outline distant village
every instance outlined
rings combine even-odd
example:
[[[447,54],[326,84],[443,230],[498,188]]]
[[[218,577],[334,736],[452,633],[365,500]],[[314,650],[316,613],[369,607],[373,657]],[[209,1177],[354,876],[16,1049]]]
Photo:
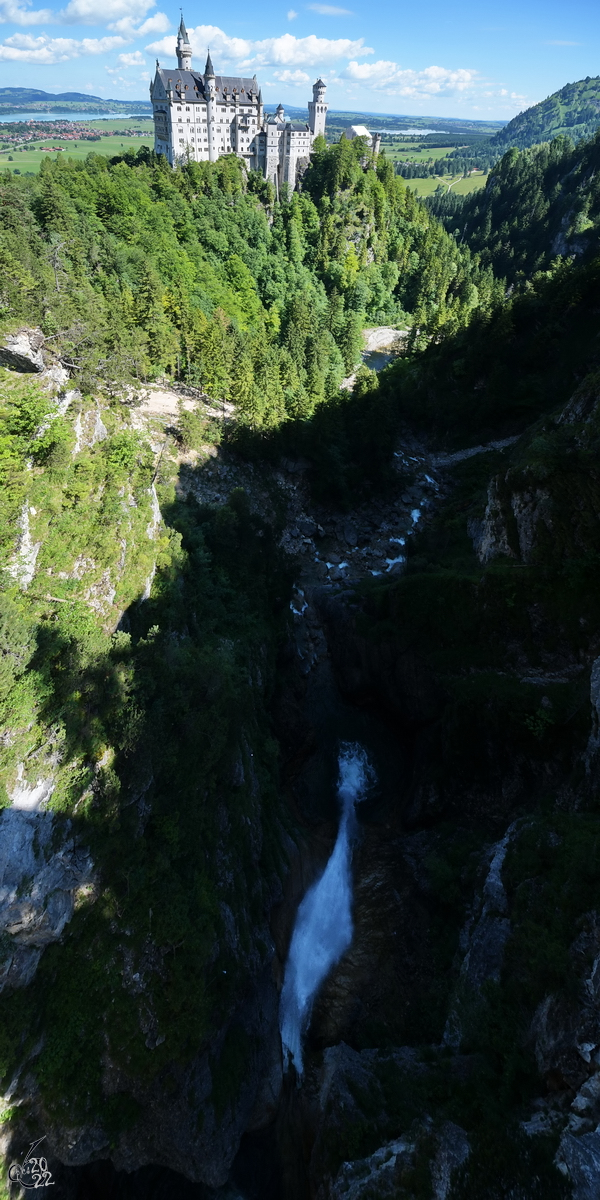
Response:
[[[68,120],[46,121],[37,121],[33,119],[23,122],[0,122],[0,144],[3,149],[18,148],[32,142],[46,141],[52,138],[76,142],[85,141],[100,141],[102,135],[95,129]],[[147,138],[148,134],[135,128],[112,130],[105,127],[103,122],[102,134],[131,138]],[[52,147],[57,150],[63,147]]]

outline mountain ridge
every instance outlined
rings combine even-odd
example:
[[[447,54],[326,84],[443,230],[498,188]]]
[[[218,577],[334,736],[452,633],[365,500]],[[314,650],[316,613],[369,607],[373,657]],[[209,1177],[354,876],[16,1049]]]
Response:
[[[500,148],[525,148],[543,141],[548,141],[562,134],[568,135],[576,141],[592,136],[600,124],[600,77],[589,77],[565,85],[538,104],[532,106],[516,116],[498,133],[491,138],[491,145]]]

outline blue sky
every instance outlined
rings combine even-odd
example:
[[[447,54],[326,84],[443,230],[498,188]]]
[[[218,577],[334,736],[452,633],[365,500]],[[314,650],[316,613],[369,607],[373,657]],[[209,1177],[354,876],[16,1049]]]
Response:
[[[568,82],[600,73],[600,5],[594,0],[509,0],[501,5],[480,4],[473,0],[429,0],[426,4],[403,0],[339,0],[333,4],[295,0],[289,9],[268,0],[228,0],[225,18],[217,4],[185,4],[184,13],[195,55],[194,65],[202,71],[208,43],[217,72],[257,74],[266,100],[305,105],[313,81],[320,73],[328,84],[328,99],[333,108],[506,120]],[[34,0],[0,0],[0,85],[29,86],[51,91],[80,91],[108,97],[145,99],[157,55],[164,66],[175,61],[174,44],[180,10],[155,0],[69,0],[54,7],[37,8]]]

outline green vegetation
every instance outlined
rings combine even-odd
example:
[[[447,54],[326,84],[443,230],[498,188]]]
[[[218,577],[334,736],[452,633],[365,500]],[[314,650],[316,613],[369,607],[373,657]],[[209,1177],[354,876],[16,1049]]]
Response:
[[[600,123],[600,77],[587,77],[583,80],[568,84],[538,104],[529,108],[514,118],[501,130],[493,135],[490,143],[491,147],[503,150],[509,147],[524,148],[565,135],[576,141],[590,137],[595,133]]]
[[[253,427],[274,425],[289,417],[303,417],[337,393],[340,381],[358,359],[362,322],[405,321],[411,313],[425,329],[457,328],[468,319],[474,302],[490,307],[495,294],[493,280],[424,212],[383,159],[375,170],[359,165],[363,147],[346,142],[329,149],[318,145],[301,194],[276,205],[265,181],[251,175],[247,187],[240,162],[233,155],[214,164],[192,164],[175,172],[145,149],[111,162],[92,154],[83,162],[49,162],[35,179],[2,177],[0,197],[7,220],[0,245],[6,317],[40,323],[56,340],[56,348],[76,367],[85,389],[100,386],[109,359],[112,373],[138,381],[166,370],[204,388],[211,396],[235,400],[241,422]]]
[[[13,778],[16,756],[39,769],[51,749],[59,761],[53,808],[71,814],[75,831],[91,849],[102,883],[95,904],[83,902],[71,924],[68,945],[50,948],[30,990],[0,999],[0,1064],[4,1076],[43,1032],[44,1048],[33,1067],[44,1103],[63,1121],[100,1118],[111,1136],[136,1119],[137,1111],[126,1091],[120,1107],[106,1109],[101,1090],[102,1044],[132,1077],[150,1079],[168,1062],[186,1062],[227,1021],[250,969],[259,970],[267,943],[263,915],[282,860],[277,833],[276,758],[265,710],[278,638],[283,634],[290,580],[275,548],[273,532],[250,515],[243,492],[218,512],[176,500],[169,481],[158,482],[170,534],[153,547],[159,562],[151,599],[139,604],[141,577],[149,569],[148,512],[152,461],[134,433],[122,428],[87,452],[57,460],[54,447],[62,441],[57,418],[43,450],[31,445],[31,428],[41,415],[31,392],[12,400],[6,462],[18,478],[18,454],[36,453],[31,493],[50,527],[43,544],[39,581],[47,579],[46,563],[55,577],[23,592],[12,586],[4,592],[0,621],[3,723],[13,734],[2,761],[4,779]],[[129,607],[117,633],[79,595],[101,567],[120,577],[121,604]],[[130,961],[144,974],[144,989],[123,985],[123,963]],[[215,1092],[215,1106],[224,1106],[231,1053],[226,1044],[224,1073]],[[236,916],[234,940],[223,917],[224,905]],[[71,567],[84,560],[87,570],[83,584]]]
[[[417,197],[424,198],[442,195],[442,197],[447,195],[463,197],[479,191],[486,186],[487,176],[475,170],[467,175],[450,173],[430,176],[426,178],[412,177],[407,179],[407,186]]]
[[[484,191],[461,202],[453,196],[436,193],[428,203],[429,210],[480,255],[483,263],[492,267],[497,277],[505,277],[510,284],[532,280],[536,272],[553,270],[559,257],[597,254],[600,211],[600,187],[597,176],[600,153],[600,134],[574,147],[570,138],[562,137],[527,150],[510,150],[492,170]]]

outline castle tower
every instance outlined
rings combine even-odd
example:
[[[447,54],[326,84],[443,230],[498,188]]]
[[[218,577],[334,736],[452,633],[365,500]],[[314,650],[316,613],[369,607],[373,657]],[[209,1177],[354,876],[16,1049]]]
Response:
[[[182,15],[178,33],[176,47],[176,51],[178,66],[180,70],[191,70],[192,60],[192,49]]]
[[[218,157],[216,142],[217,105],[216,94],[216,82],[214,70],[209,49],[208,51],[204,75],[207,112],[207,129],[209,161],[214,162]]]
[[[328,106],[325,101],[326,84],[319,78],[313,86],[313,101],[308,103],[309,119],[309,127],[313,137],[325,134],[325,125]]]

